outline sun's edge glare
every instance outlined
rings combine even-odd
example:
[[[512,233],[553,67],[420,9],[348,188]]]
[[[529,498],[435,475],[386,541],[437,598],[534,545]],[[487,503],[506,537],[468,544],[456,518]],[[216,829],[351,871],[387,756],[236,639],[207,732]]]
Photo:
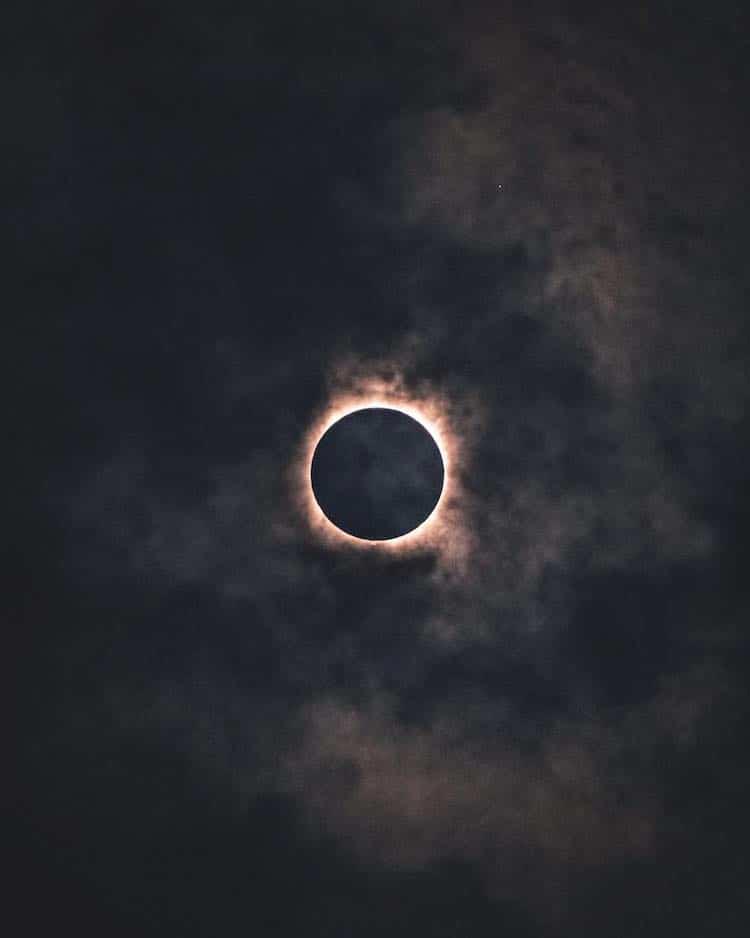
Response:
[[[305,478],[300,480],[304,493],[307,519],[314,531],[326,540],[365,549],[370,548],[389,549],[428,546],[441,507],[447,500],[451,483],[450,435],[443,419],[436,413],[430,413],[430,404],[417,404],[387,397],[349,399],[326,409],[324,413],[311,427],[304,440],[304,457],[300,463]],[[343,418],[358,411],[373,408],[389,409],[406,414],[424,427],[434,440],[440,453],[443,464],[443,485],[438,500],[429,515],[414,529],[400,536],[386,539],[364,539],[348,533],[337,527],[323,512],[314,495],[311,482],[311,470],[314,453],[319,441],[329,428]]]

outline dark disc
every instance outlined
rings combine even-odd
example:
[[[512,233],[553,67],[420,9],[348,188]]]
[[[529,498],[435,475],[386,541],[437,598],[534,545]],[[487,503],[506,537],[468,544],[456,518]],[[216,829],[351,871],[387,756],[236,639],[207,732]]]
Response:
[[[444,466],[438,445],[427,429],[415,419],[400,411],[388,408],[364,408],[348,414],[329,427],[318,442],[312,459],[311,482],[314,495],[321,509],[331,522],[346,533],[366,540],[388,540],[405,534],[417,527],[431,514],[441,495],[444,479]]]

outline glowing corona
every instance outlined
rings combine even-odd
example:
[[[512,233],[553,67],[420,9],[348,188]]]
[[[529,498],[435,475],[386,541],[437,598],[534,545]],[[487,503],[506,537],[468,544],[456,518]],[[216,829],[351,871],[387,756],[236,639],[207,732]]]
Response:
[[[311,426],[305,436],[298,470],[302,477],[297,479],[298,492],[304,493],[304,514],[313,532],[330,544],[349,545],[353,547],[391,551],[433,546],[439,534],[439,518],[443,507],[450,501],[452,488],[453,438],[445,420],[441,417],[437,402],[423,401],[414,402],[399,394],[385,394],[377,396],[361,395],[338,395],[334,402]],[[429,516],[418,526],[404,535],[386,540],[366,540],[344,532],[333,524],[322,511],[313,494],[311,482],[312,459],[318,442],[326,431],[339,420],[351,413],[365,408],[386,408],[402,412],[420,423],[435,440],[441,455],[444,471],[443,487],[439,499]]]

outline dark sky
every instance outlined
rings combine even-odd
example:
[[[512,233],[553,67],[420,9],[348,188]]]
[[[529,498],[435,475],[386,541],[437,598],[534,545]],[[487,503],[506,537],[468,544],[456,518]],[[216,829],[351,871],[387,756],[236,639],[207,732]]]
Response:
[[[740,3],[683,4],[328,2],[40,2],[3,7],[4,336],[7,468],[5,654],[16,692],[9,834],[18,935],[305,938],[532,938],[745,936],[750,921],[748,695],[748,406],[747,25]],[[326,413],[376,390],[434,416],[451,447],[450,498],[430,537],[405,550],[358,549],[310,524],[303,452]]]

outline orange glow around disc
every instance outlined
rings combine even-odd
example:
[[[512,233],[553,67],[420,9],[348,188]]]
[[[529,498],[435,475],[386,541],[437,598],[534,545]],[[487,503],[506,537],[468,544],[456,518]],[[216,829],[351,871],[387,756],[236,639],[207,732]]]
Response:
[[[460,486],[457,469],[458,465],[457,440],[448,416],[450,409],[440,395],[428,393],[418,395],[410,394],[391,381],[369,378],[357,382],[359,389],[335,392],[328,404],[311,423],[304,436],[294,468],[294,487],[300,510],[312,536],[328,546],[394,553],[424,549],[447,553],[449,540],[453,551],[466,540],[462,535],[460,516]],[[314,497],[311,482],[311,465],[317,443],[331,426],[346,415],[364,408],[389,408],[406,414],[424,426],[436,442],[443,460],[444,480],[441,495],[431,514],[418,526],[404,535],[386,540],[365,540],[342,531],[327,518]]]

